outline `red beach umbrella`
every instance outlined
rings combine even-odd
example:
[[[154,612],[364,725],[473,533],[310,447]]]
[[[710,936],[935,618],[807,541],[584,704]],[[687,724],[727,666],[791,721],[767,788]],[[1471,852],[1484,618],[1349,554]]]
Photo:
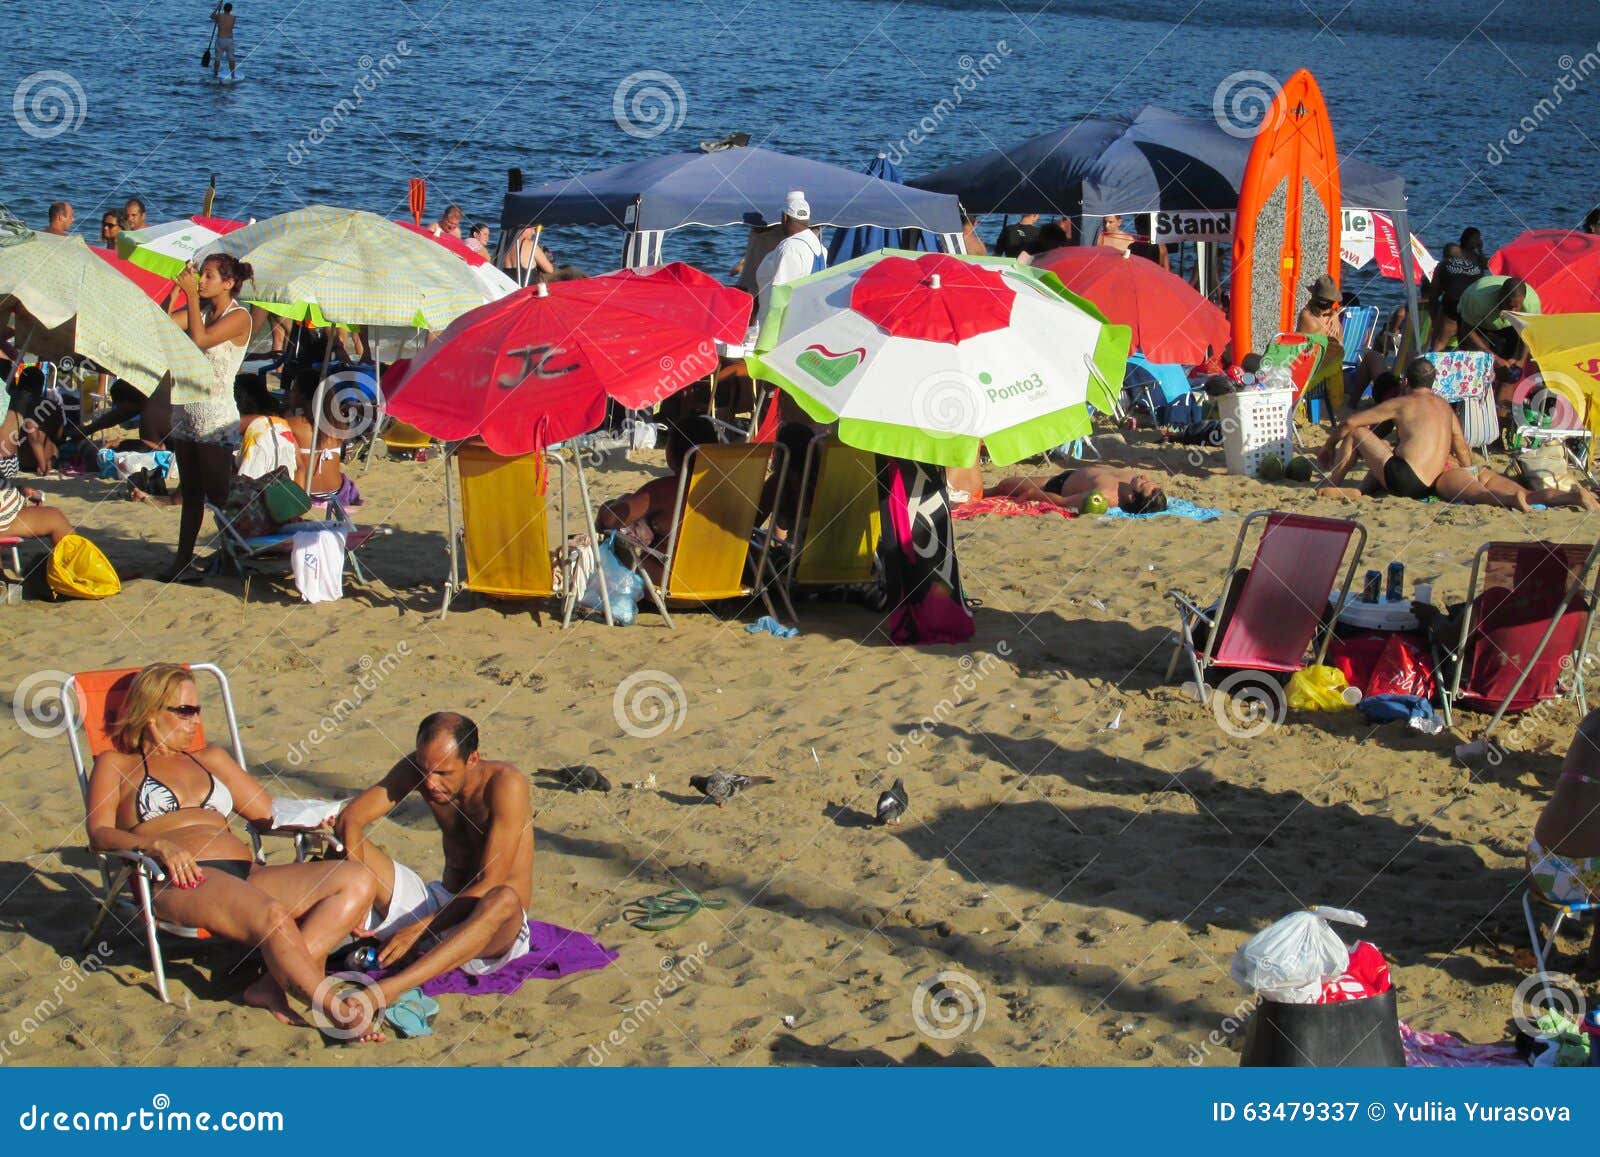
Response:
[[[1546,314],[1600,312],[1600,236],[1563,229],[1540,229],[1526,231],[1491,257],[1488,265],[1493,274],[1516,276],[1527,282],[1539,296],[1542,313]]]
[[[514,457],[593,430],[603,421],[608,398],[630,408],[647,408],[718,368],[717,341],[738,342],[745,332],[752,304],[749,296],[679,262],[649,272],[626,271],[582,280],[530,286],[460,316],[411,365],[388,395],[393,416],[447,442],[479,435],[495,453]]]
[[[1059,247],[1035,259],[1034,266],[1055,273],[1068,289],[1096,304],[1111,322],[1132,327],[1134,349],[1152,362],[1194,366],[1221,352],[1230,339],[1230,327],[1222,311],[1180,278],[1147,259],[1106,247],[1066,247]]]

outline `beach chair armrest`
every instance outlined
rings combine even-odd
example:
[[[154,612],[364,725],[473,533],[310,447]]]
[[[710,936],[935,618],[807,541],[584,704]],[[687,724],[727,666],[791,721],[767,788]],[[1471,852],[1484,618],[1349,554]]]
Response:
[[[100,854],[123,860],[155,882],[163,882],[166,878],[165,871],[158,862],[145,853],[128,849],[120,849]]]
[[[1200,607],[1181,591],[1175,589],[1167,591],[1167,597],[1173,601],[1181,617],[1186,620],[1192,617],[1214,626],[1213,620],[1208,610]]]

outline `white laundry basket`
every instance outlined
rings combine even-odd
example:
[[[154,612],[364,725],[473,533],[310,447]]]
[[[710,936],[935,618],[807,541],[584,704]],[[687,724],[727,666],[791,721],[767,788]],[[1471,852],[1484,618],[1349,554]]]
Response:
[[[1222,426],[1226,466],[1229,473],[1255,476],[1262,458],[1274,454],[1287,463],[1293,451],[1291,428],[1294,392],[1290,389],[1246,389],[1218,398],[1218,411]]]

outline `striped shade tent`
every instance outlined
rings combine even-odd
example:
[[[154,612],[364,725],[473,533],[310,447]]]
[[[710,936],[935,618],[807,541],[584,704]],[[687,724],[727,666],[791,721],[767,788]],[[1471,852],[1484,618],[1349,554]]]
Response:
[[[149,226],[141,230],[121,232],[116,240],[118,256],[134,265],[168,279],[175,279],[197,252],[221,237],[245,227],[245,223],[221,218],[195,216]]]
[[[0,309],[16,305],[26,315],[15,318],[16,339],[23,351],[44,349],[46,333],[58,350],[63,345],[147,393],[153,393],[169,371],[173,377],[172,399],[177,405],[198,402],[210,397],[212,376],[208,361],[186,333],[136,284],[89,248],[81,238],[9,231],[0,238]]]
[[[995,464],[1006,465],[1091,433],[1089,404],[1107,413],[1123,378],[1131,340],[1129,327],[1110,324],[1095,306],[1067,291],[1056,276],[1006,259],[882,250],[777,287],[753,354],[745,360],[753,377],[782,387],[816,421],[838,421],[841,442],[878,454],[942,467],[972,466],[982,443]]]
[[[465,262],[435,242],[370,212],[314,205],[259,221],[215,240],[195,254],[200,260],[214,253],[226,253],[251,263],[255,279],[247,288],[247,301],[277,314],[323,327],[329,324],[383,326],[437,330],[489,299]]]

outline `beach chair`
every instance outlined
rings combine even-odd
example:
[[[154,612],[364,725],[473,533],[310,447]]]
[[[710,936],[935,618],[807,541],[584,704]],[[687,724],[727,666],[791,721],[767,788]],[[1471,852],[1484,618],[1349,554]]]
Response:
[[[770,465],[777,477],[780,494],[788,453],[781,443],[699,445],[689,450],[680,475],[675,517],[664,550],[637,548],[633,568],[643,579],[650,596],[671,628],[670,602],[706,604],[758,594],[770,615],[778,619],[768,588],[775,585],[792,621],[796,616],[784,584],[773,576],[769,555],[774,511],[758,526],[759,503]],[[658,588],[643,566],[647,557],[659,563],[663,579]],[[751,563],[752,539],[759,537],[759,546]],[[747,566],[754,582],[746,582]]]
[[[381,436],[388,454],[393,457],[407,457],[420,461],[432,445],[431,437],[410,424],[391,418],[384,427]]]
[[[1433,391],[1456,408],[1467,442],[1471,448],[1485,451],[1500,436],[1500,425],[1495,406],[1493,356],[1486,351],[1458,350],[1424,353],[1437,372]]]
[[[1492,542],[1480,548],[1475,556],[1459,630],[1453,639],[1437,642],[1435,661],[1444,720],[1451,725],[1455,708],[1493,713],[1481,739],[1485,741],[1506,714],[1519,713],[1560,694],[1560,678],[1568,669],[1573,673],[1569,693],[1587,710],[1582,661],[1587,650],[1596,604],[1596,561],[1600,546],[1538,542]]]
[[[1343,351],[1342,365],[1347,369],[1354,369],[1364,355],[1373,348],[1373,340],[1379,327],[1379,309],[1375,306],[1350,306],[1341,310],[1342,333],[1341,340]]]
[[[440,618],[447,616],[452,600],[464,592],[511,600],[561,600],[563,629],[569,625],[578,592],[557,580],[556,552],[568,541],[566,455],[559,450],[504,458],[475,438],[446,450],[446,477],[449,530],[450,572],[445,584]],[[557,467],[560,489],[560,534],[553,543],[550,537],[546,485],[551,463]],[[586,488],[582,486],[585,527],[594,541],[592,516]],[[454,489],[458,479],[461,518],[457,523]]]
[[[786,575],[790,589],[852,586],[872,584],[876,548],[882,530],[875,457],[870,453],[844,445],[835,436],[812,440],[803,464],[800,491],[802,507],[794,529]]]
[[[248,508],[230,512],[207,503],[218,528],[218,545],[225,562],[246,579],[246,597],[248,601],[250,579],[256,574],[284,575],[291,572],[294,535],[300,531],[333,529],[345,532],[345,568],[364,586],[371,582],[357,554],[373,537],[393,533],[388,526],[359,527],[350,518],[334,495],[323,496],[326,506],[324,519],[289,522],[262,534],[246,534],[240,525]],[[312,496],[300,492],[309,504]],[[287,480],[283,485],[300,488]],[[264,501],[258,493],[256,501]]]
[[[96,914],[81,944],[86,947],[96,938],[108,915],[116,908],[130,920],[138,918],[147,942],[157,989],[162,1001],[170,1003],[159,936],[161,932],[187,939],[209,939],[207,930],[184,927],[156,919],[151,902],[151,884],[166,880],[159,862],[139,851],[96,853],[101,880]],[[114,746],[110,734],[139,667],[82,672],[66,677],[60,691],[63,722],[81,795],[87,808],[90,778],[94,759]],[[208,676],[216,682],[228,731],[226,746],[241,767],[246,764],[230,686],[223,670],[210,663],[188,664],[188,669],[197,676]],[[266,863],[261,841],[263,835],[293,836],[297,859],[304,859],[309,846],[305,832],[266,831],[247,826],[247,834],[256,863]],[[203,726],[197,726],[192,751],[207,746]],[[134,898],[125,894],[131,881]]]
[[[1582,918],[1600,910],[1600,904],[1590,901],[1568,901],[1558,900],[1546,895],[1536,882],[1531,881],[1522,898],[1522,907],[1530,939],[1530,947],[1536,962],[1536,977],[1540,983],[1545,1008],[1556,1007],[1550,1003],[1553,994],[1550,982],[1549,960],[1554,950],[1561,927],[1566,920]],[[1552,908],[1554,913],[1548,937],[1541,936],[1539,918],[1535,910],[1536,906]]]
[[[1202,702],[1209,701],[1205,674],[1214,669],[1247,670],[1285,674],[1301,670],[1314,637],[1328,617],[1331,592],[1343,606],[1365,547],[1366,530],[1359,522],[1278,511],[1254,511],[1245,518],[1224,576],[1223,593],[1216,603],[1204,609],[1180,591],[1170,591],[1180,619],[1180,633],[1166,675],[1172,679],[1180,657],[1188,658]],[[1242,575],[1237,568],[1253,523],[1263,524],[1253,563]],[[1332,634],[1324,629],[1312,662],[1321,664]],[[1357,541],[1340,583],[1339,570],[1353,536]],[[1205,626],[1204,648],[1196,639],[1196,627]]]

